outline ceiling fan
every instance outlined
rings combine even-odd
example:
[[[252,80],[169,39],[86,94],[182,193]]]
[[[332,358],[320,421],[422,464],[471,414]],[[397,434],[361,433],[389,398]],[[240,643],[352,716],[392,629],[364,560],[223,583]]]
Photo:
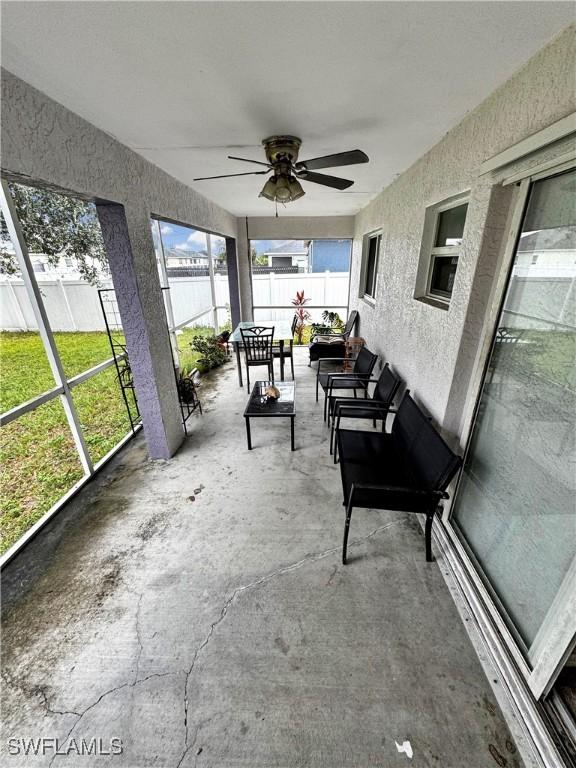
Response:
[[[340,190],[348,189],[354,182],[350,180],[314,172],[319,169],[364,163],[369,161],[368,156],[359,149],[325,156],[298,162],[298,155],[302,140],[293,136],[273,136],[263,140],[267,161],[266,163],[241,157],[227,156],[231,159],[265,166],[266,170],[197,178],[193,181],[251,175],[262,175],[273,174],[266,182],[259,195],[275,202],[287,203],[301,198],[305,193],[299,180],[307,181]]]

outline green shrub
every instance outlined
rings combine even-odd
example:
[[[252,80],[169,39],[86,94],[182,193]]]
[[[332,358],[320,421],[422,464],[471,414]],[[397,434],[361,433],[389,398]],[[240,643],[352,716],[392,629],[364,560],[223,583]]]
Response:
[[[191,343],[192,349],[201,355],[197,360],[197,367],[202,373],[221,365],[226,361],[227,357],[226,349],[219,343],[216,336],[213,334],[208,336],[197,335]]]

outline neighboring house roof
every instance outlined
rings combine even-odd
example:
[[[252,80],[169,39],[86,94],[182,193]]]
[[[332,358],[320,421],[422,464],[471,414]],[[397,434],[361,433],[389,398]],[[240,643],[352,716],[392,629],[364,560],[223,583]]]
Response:
[[[278,246],[278,247],[264,252],[264,255],[305,255],[309,252],[303,241],[294,241]]]
[[[207,258],[207,253],[204,251],[182,250],[170,249],[165,250],[165,258],[188,259],[192,257],[203,258]]]

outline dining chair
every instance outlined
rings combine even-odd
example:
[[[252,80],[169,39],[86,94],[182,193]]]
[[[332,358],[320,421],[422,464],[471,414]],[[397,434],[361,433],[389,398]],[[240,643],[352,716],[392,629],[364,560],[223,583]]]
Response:
[[[267,365],[269,380],[274,382],[274,362],[273,345],[274,327],[266,327],[254,326],[247,328],[241,328],[242,343],[244,348],[247,378],[247,389],[250,393],[250,367],[261,366]]]
[[[282,351],[279,343],[273,344],[273,354],[274,358],[289,358],[291,365],[292,380],[294,380],[293,344],[295,331],[298,323],[298,317],[295,315],[292,322],[291,329],[291,335],[288,347],[284,346]]]

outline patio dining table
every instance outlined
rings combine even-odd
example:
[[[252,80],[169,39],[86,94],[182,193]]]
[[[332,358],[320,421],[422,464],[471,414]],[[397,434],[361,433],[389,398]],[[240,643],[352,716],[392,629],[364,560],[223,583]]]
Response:
[[[241,328],[245,331],[249,328],[256,327],[274,328],[274,343],[278,342],[280,349],[280,357],[281,379],[284,380],[284,341],[292,339],[292,332],[291,321],[281,320],[272,320],[267,319],[255,321],[244,321],[240,322],[231,335],[229,340],[234,346],[236,357],[239,383],[239,387],[243,386],[240,352],[242,345],[242,339]]]

